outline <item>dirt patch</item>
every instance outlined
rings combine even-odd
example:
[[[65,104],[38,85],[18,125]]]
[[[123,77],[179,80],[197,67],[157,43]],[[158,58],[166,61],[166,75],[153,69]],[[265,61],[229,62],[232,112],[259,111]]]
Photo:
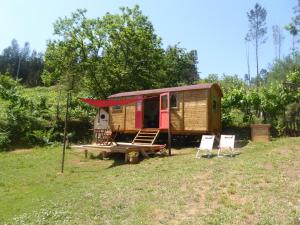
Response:
[[[208,214],[213,211],[217,207],[217,203],[208,199],[208,195],[211,185],[209,177],[212,175],[210,172],[202,172],[192,177],[193,181],[192,183],[187,183],[181,186],[180,190],[184,192],[189,191],[190,195],[186,200],[186,204],[179,210],[181,211],[176,213],[172,220],[168,221],[168,224],[181,224],[185,221],[188,221],[196,215],[202,214]],[[205,203],[209,202],[209,206]]]
[[[263,165],[264,168],[268,170],[272,170],[274,168],[272,164],[273,163],[268,163],[270,162],[266,163]]]
[[[284,172],[285,175],[289,178],[299,180],[300,178],[300,168],[286,168]],[[300,161],[298,162],[299,164],[300,162]]]
[[[18,150],[14,150],[9,153],[17,154],[26,153],[32,152],[32,149],[16,149]]]
[[[287,155],[291,152],[289,151],[292,151],[292,148],[280,148],[276,149],[276,151],[277,152],[282,155]]]
[[[282,166],[281,170],[285,176],[293,180],[299,180],[300,178],[300,159],[298,159],[294,161],[292,165],[286,165]]]

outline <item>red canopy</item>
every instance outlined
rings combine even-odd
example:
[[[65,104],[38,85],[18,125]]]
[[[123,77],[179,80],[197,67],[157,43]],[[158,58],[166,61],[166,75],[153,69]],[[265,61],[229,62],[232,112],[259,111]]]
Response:
[[[84,102],[93,106],[100,107],[106,107],[120,105],[124,105],[133,103],[139,101],[137,100],[142,100],[139,98],[134,98],[118,100],[96,100],[92,99],[80,98],[80,100]]]

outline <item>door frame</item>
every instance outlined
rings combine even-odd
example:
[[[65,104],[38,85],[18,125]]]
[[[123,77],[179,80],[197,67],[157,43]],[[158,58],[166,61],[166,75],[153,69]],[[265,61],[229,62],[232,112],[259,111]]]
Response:
[[[165,92],[167,93],[161,93],[160,96],[159,115],[159,129],[169,129],[170,125],[170,92]],[[163,104],[163,98],[166,96],[167,105],[165,107]]]
[[[143,119],[144,115],[144,110],[143,97],[142,95],[140,96],[135,97],[138,99],[135,106],[135,128],[138,129],[142,129],[143,127],[144,117]]]

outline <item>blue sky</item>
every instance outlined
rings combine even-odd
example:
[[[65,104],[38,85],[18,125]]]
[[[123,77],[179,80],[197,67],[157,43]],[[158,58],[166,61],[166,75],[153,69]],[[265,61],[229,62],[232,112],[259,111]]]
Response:
[[[198,52],[200,77],[204,77],[209,73],[226,74],[237,74],[242,77],[247,73],[246,54],[244,38],[248,30],[248,22],[246,14],[257,2],[267,9],[268,41],[260,48],[260,68],[268,68],[274,57],[274,48],[272,34],[272,25],[278,25],[282,27],[288,23],[293,15],[293,8],[296,4],[297,0],[191,0],[125,0],[53,0],[49,1],[35,0],[0,0],[0,52],[9,45],[14,37],[22,46],[26,41],[30,42],[31,48],[40,51],[45,51],[46,45],[46,40],[53,38],[53,24],[58,17],[68,16],[78,8],[86,8],[88,17],[94,18],[103,16],[106,12],[117,13],[122,5],[131,7],[136,4],[140,5],[141,9],[154,25],[156,33],[162,38],[164,46],[178,44],[188,50],[196,49]],[[291,46],[291,36],[284,30],[283,55],[287,55]],[[250,51],[251,60],[251,72],[253,77],[255,72],[254,49],[252,44]]]

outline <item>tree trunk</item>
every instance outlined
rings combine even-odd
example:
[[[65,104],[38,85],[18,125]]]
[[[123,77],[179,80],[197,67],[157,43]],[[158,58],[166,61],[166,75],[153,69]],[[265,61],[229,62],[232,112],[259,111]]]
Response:
[[[246,51],[247,62],[248,76],[248,80],[250,86],[251,79],[250,70],[250,66],[249,51],[249,45],[247,42]]]
[[[258,41],[256,37],[256,44],[255,42],[256,52],[256,65],[257,79],[257,88],[259,85],[259,67],[258,62],[259,64],[258,55]]]
[[[259,72],[258,57],[258,41],[259,35],[258,37],[259,23],[258,25],[259,18],[257,14],[256,15],[256,23],[255,38],[255,42],[256,58],[256,64],[257,80],[257,88],[259,85]]]
[[[293,40],[292,45],[292,51],[293,59],[295,59],[295,36],[293,36],[293,39],[292,42]]]

